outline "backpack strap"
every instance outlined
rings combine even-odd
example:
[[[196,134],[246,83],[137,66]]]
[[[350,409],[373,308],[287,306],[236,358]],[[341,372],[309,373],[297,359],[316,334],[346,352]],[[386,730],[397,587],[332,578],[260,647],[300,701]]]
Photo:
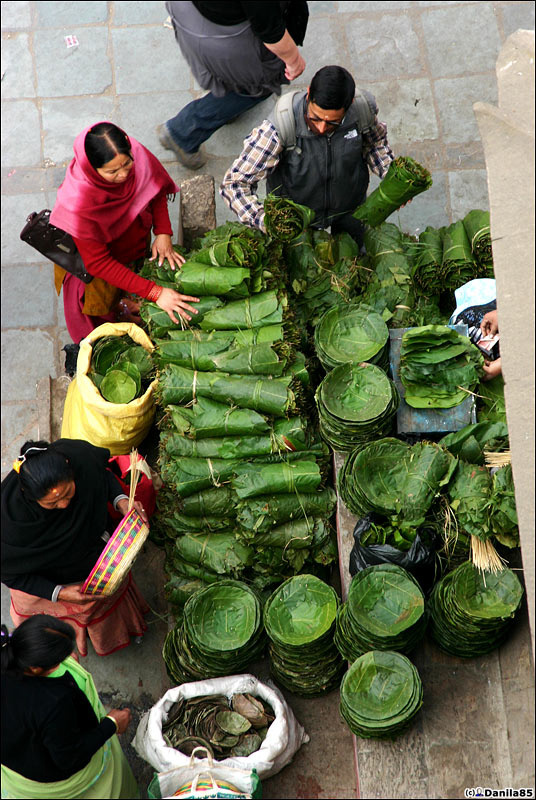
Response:
[[[369,93],[362,90],[356,87],[354,100],[357,114],[357,125],[360,133],[368,133],[372,127],[377,113],[377,108],[373,96]]]
[[[293,106],[293,101],[295,96],[303,90],[295,90],[282,94],[276,103],[273,112],[273,121],[278,133],[279,138],[281,143],[285,149],[293,149],[296,144],[296,127]]]

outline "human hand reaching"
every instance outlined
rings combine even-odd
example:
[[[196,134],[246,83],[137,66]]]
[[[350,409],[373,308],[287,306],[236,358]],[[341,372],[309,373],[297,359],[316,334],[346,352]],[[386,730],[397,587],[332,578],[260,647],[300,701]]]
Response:
[[[170,318],[177,325],[179,321],[174,314],[176,313],[186,321],[190,321],[192,317],[187,313],[190,312],[194,315],[198,313],[196,309],[191,306],[185,301],[199,302],[199,298],[194,297],[181,294],[172,289],[167,288],[163,288],[161,293],[156,302],[158,306],[167,312]]]
[[[118,727],[117,732],[118,734],[122,734],[126,731],[131,720],[132,715],[129,707],[124,709],[113,709],[109,711],[107,715],[113,718],[116,722]]]
[[[492,336],[498,333],[498,315],[497,310],[493,310],[486,313],[482,319],[481,324],[481,328],[483,336]]]
[[[185,262],[185,258],[174,250],[172,244],[170,235],[166,234],[160,234],[156,236],[151,248],[152,257],[148,261],[153,261],[158,257],[158,266],[162,266],[164,259],[167,259],[172,270],[179,267]]]

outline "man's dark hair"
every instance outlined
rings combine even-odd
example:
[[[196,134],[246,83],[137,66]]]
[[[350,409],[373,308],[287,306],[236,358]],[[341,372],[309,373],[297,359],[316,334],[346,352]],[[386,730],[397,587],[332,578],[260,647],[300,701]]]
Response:
[[[96,125],[91,128],[86,135],[84,143],[85,152],[91,165],[97,170],[120,154],[130,156],[131,147],[127,136],[121,129],[111,123],[104,122]]]
[[[26,669],[33,667],[40,667],[45,670],[51,669],[66,659],[75,649],[76,638],[73,628],[66,622],[49,615],[39,614],[26,619],[10,634],[6,626],[1,625],[1,672],[19,676],[23,675]]]
[[[333,110],[343,108],[347,110],[353,101],[355,93],[355,82],[351,75],[345,68],[338,66],[326,66],[317,71],[312,80],[310,85],[309,96],[309,100],[325,110]]]

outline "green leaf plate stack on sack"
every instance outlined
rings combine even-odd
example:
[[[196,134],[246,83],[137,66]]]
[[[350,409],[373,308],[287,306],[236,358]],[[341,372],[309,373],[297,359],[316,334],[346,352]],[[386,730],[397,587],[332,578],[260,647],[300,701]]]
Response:
[[[264,201],[265,216],[264,221],[268,235],[284,242],[289,242],[297,238],[314,220],[315,212],[306,206],[298,204],[287,198],[269,194]]]
[[[182,625],[175,627],[166,637],[163,648],[163,656],[169,676],[177,685],[186,682],[244,672],[249,663],[261,655],[264,645],[261,602],[255,592],[242,582],[228,579],[223,579],[193,594],[185,604]]]
[[[399,653],[390,651],[370,651],[361,656],[352,664],[342,680],[340,691],[340,712],[343,719],[354,734],[359,738],[394,739],[408,728],[423,702],[423,693],[422,684],[417,670],[407,657]]]
[[[451,408],[461,403],[476,387],[483,372],[483,356],[467,337],[446,326],[434,325],[428,325],[418,328],[411,328],[403,334],[400,355],[400,379],[405,388],[405,402],[415,408]]]
[[[456,459],[446,450],[432,442],[418,442],[412,446],[395,438],[385,438],[351,453],[347,458],[338,478],[339,493],[348,509],[361,518],[371,511],[386,517],[396,517],[408,526],[415,528],[422,524],[441,487],[447,485],[457,464]]]
[[[347,602],[342,604],[338,611],[334,641],[344,658],[351,662],[370,650],[391,650],[408,654],[424,636],[426,623],[424,596],[418,582],[404,569],[394,564],[381,564],[366,568],[355,575],[350,585]]]
[[[93,348],[89,376],[104,398],[108,402],[120,404],[130,402],[143,394],[150,382],[153,371],[153,364],[151,356],[145,348],[133,341],[129,335],[122,336],[106,336],[97,340]]]
[[[182,698],[171,706],[162,727],[163,738],[168,745],[189,756],[196,746],[204,746],[216,758],[248,756],[259,749],[275,716],[272,708],[258,698],[248,694],[234,694],[230,700],[225,696],[220,695],[200,696],[187,700]]]
[[[264,622],[267,634],[271,641],[270,648],[271,671],[275,679],[290,691],[303,696],[318,696],[329,691],[337,686],[345,669],[345,665],[333,641],[338,600],[335,590],[313,575],[303,574],[288,579],[275,590],[267,601],[264,608]]]
[[[317,356],[326,370],[330,370],[337,366],[349,362],[356,364],[363,362],[374,364],[386,371],[389,363],[389,331],[381,316],[373,310],[358,304],[351,304],[333,307],[324,314],[316,326],[314,337]]]
[[[441,579],[434,588],[429,601],[430,617],[430,633],[441,649],[450,654],[465,658],[477,657],[490,652],[499,646],[507,636],[523,597],[523,588],[515,573],[508,569],[495,573],[482,573],[468,560]]]
[[[428,170],[411,158],[400,156],[390,164],[387,174],[383,179],[380,184],[354,212],[353,217],[364,222],[373,227],[380,224],[397,209],[414,197],[428,189],[432,184],[432,178]]]
[[[318,387],[315,397],[319,418],[320,435],[337,451],[347,451],[364,446],[375,439],[389,433],[399,404],[399,395],[395,385],[379,367],[371,364],[353,364],[349,362],[336,367],[326,375]]]

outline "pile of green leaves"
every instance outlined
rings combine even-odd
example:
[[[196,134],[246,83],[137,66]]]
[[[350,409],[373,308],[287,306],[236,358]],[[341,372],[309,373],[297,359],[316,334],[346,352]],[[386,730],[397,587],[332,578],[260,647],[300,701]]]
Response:
[[[359,248],[349,234],[343,233],[333,236],[324,231],[308,229],[295,241],[284,246],[289,278],[289,287],[296,297],[295,310],[298,317],[303,323],[315,326],[324,312],[336,305],[350,303],[356,292],[360,294],[368,282],[372,270],[359,263]]]
[[[452,655],[465,658],[481,656],[497,648],[505,639],[510,629],[515,615],[521,604],[523,589],[515,573],[508,569],[493,573],[488,572],[484,574],[468,561],[446,575],[434,587],[430,600],[430,633],[441,649]]]
[[[367,363],[357,364],[349,362],[336,367],[328,373],[319,386],[315,396],[318,411],[321,435],[336,451],[350,451],[364,446],[370,442],[389,433],[399,404],[399,395],[395,385],[379,367]]]
[[[341,716],[353,733],[360,738],[393,739],[407,729],[423,702],[423,693],[422,684],[417,670],[407,657],[397,652],[373,650],[359,657],[351,666],[342,681],[340,690],[341,694],[340,709]]]
[[[473,255],[478,264],[488,270],[489,277],[493,277],[493,263],[489,211],[474,209],[469,212],[463,219],[464,228],[468,237]]]
[[[432,184],[432,178],[428,170],[411,158],[401,156],[394,160],[390,165],[387,173],[380,184],[354,212],[353,217],[364,222],[372,227],[378,226],[395,211],[414,197],[428,189]]]
[[[442,488],[448,484],[456,465],[456,459],[446,450],[433,442],[421,442],[411,445],[394,438],[385,438],[349,454],[339,476],[338,483],[339,493],[348,509],[361,518],[371,511],[389,519],[391,523],[401,528],[416,528],[422,525],[436,497]]]
[[[227,579],[223,579],[196,592],[185,603],[182,622],[167,634],[163,648],[163,656],[170,679],[176,684],[243,672],[248,664],[260,656],[264,647],[261,604],[258,595],[243,582]]]
[[[381,564],[366,568],[355,575],[350,585],[347,602],[342,604],[338,611],[334,641],[344,658],[351,662],[370,650],[390,650],[409,653],[424,636],[427,622],[425,614],[424,596],[418,583],[407,571],[394,564]]]
[[[353,304],[334,306],[324,313],[315,328],[315,347],[317,355],[326,371],[348,362],[356,364],[366,362],[380,366],[383,370],[387,370],[389,359],[389,332],[387,326],[379,314],[363,305]]]
[[[498,541],[505,546],[511,548],[519,546],[519,539],[518,520],[515,499],[512,466],[508,464],[498,469],[493,476],[489,510],[491,527],[493,534]]]
[[[477,418],[478,422],[502,422],[506,424],[506,410],[504,394],[504,380],[501,374],[489,381],[481,381],[478,387],[477,408]]]
[[[410,329],[403,334],[400,355],[400,378],[405,388],[405,401],[414,408],[450,408],[461,403],[476,386],[483,372],[483,356],[467,337],[446,326],[427,325],[422,327]]]
[[[112,403],[128,403],[144,394],[148,387],[154,374],[153,362],[150,354],[143,346],[138,344],[126,334],[122,335],[105,336],[97,340],[93,346],[90,367],[88,375],[105,400]]]
[[[162,727],[163,738],[168,746],[172,747],[189,756],[195,747],[203,746],[216,758],[248,756],[258,750],[266,737],[269,727],[275,718],[273,709],[261,699],[246,693],[233,695],[230,702],[226,696],[219,695],[199,696],[187,700],[182,698],[171,706]]]
[[[264,608],[264,623],[270,642],[270,662],[272,675],[282,685],[290,691],[303,696],[317,696],[326,693],[337,686],[346,666],[333,642],[338,598],[333,588],[312,575],[303,574],[293,577],[281,584],[268,599]]]
[[[313,210],[303,205],[298,204],[287,198],[268,194],[264,201],[264,209],[265,213],[264,222],[268,235],[283,242],[290,242],[297,238],[314,220],[315,214]]]
[[[458,431],[446,435],[440,440],[440,444],[449,450],[453,455],[462,460],[472,464],[485,465],[485,451],[500,452],[507,450],[509,446],[508,430],[505,422],[482,422],[468,425]]]

